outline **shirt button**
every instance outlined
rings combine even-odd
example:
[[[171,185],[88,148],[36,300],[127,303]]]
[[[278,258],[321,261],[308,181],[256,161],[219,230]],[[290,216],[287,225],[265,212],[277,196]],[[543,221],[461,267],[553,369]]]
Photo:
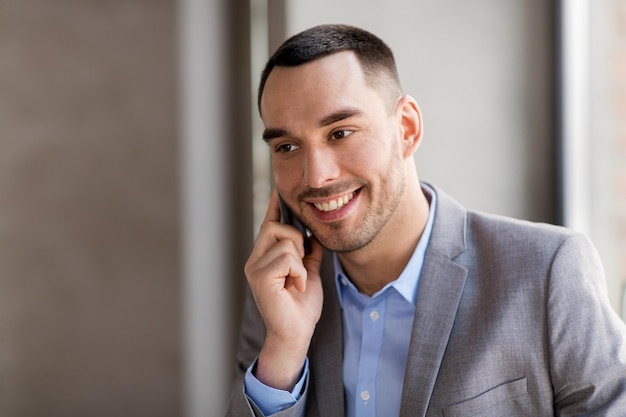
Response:
[[[341,278],[341,282],[345,287],[348,284],[347,279],[344,277]]]
[[[362,400],[366,402],[367,401],[370,399],[370,395],[368,391],[366,390],[362,392],[361,393],[360,395]]]
[[[370,317],[372,321],[376,321],[378,320],[380,316],[377,310],[372,310],[370,313]]]

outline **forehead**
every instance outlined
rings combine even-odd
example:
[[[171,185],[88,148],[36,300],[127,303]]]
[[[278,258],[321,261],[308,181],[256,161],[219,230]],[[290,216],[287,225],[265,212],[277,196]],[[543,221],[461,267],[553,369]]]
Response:
[[[367,109],[381,100],[380,96],[367,82],[359,61],[354,53],[347,51],[330,55],[296,67],[275,67],[267,79],[261,100],[261,111],[263,120],[267,124],[281,123],[281,119],[291,121],[299,117],[321,117],[325,114],[346,107]]]

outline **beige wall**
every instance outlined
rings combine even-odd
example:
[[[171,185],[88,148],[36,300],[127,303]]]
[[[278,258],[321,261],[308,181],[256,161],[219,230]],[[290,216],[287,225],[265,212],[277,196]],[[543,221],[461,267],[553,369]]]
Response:
[[[6,0],[0,4],[0,416],[58,416],[177,416],[180,412],[180,286],[178,158],[176,104],[175,0],[122,0],[90,1]]]

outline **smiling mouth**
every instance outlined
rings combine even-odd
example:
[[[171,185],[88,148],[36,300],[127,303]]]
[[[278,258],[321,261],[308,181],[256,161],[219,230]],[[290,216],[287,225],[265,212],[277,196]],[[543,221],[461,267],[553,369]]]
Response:
[[[314,206],[319,210],[325,212],[331,212],[339,209],[345,205],[354,198],[355,192],[350,193],[336,199],[321,203],[314,203]]]

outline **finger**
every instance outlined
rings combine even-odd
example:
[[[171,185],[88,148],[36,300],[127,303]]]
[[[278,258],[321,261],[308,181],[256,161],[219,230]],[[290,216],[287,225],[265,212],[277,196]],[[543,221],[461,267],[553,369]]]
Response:
[[[294,288],[294,282],[292,277],[288,276],[287,278],[286,276],[284,287],[286,290],[290,290],[293,286]]]
[[[301,256],[295,243],[289,239],[282,239],[273,245],[259,257],[251,257],[246,264],[244,269],[250,280],[257,281],[259,277],[262,281],[266,279],[274,280],[275,279],[284,279],[289,276],[295,277],[296,275],[306,274],[306,269],[303,264]],[[278,285],[275,281],[273,285]]]
[[[273,247],[283,240],[291,241],[293,244],[296,251],[302,259],[304,255],[304,242],[302,234],[299,230],[292,226],[279,223],[273,221],[269,221],[262,224],[250,256],[251,259],[257,259],[265,257],[266,253],[272,250]]]
[[[292,287],[295,287],[302,286],[302,282],[306,282],[307,271],[303,264],[301,259],[293,254],[283,253],[264,268],[263,267],[262,275],[270,279],[266,281],[266,285],[269,285],[277,290],[283,288],[288,290]]]
[[[284,256],[288,256],[296,260],[302,265],[302,257],[296,243],[290,239],[280,239],[271,246],[259,257],[255,259],[256,268],[261,269],[277,262],[277,260]],[[288,275],[288,271],[285,271],[284,277]]]
[[[297,249],[292,241],[285,240],[276,245],[271,251],[277,252],[269,255],[274,259],[267,267],[274,271],[272,275],[279,280],[283,280],[282,286],[287,290],[293,287],[300,292],[306,291],[306,283],[308,272]]]
[[[300,292],[305,292],[307,287],[307,281],[316,277],[319,277],[319,273],[324,251],[323,246],[318,242],[316,238],[312,236],[310,239],[311,241],[311,253],[303,257],[302,261],[306,271],[306,274],[302,274],[293,278],[293,286]]]
[[[303,264],[307,272],[305,279],[294,279],[294,287],[301,292],[305,292],[309,280],[319,279],[320,275],[320,268],[324,252],[324,248],[314,236],[310,237],[311,248],[311,252],[303,258]]]
[[[280,221],[280,207],[278,193],[275,188],[272,192],[268,205],[268,208],[263,222],[272,221],[276,222]]]

